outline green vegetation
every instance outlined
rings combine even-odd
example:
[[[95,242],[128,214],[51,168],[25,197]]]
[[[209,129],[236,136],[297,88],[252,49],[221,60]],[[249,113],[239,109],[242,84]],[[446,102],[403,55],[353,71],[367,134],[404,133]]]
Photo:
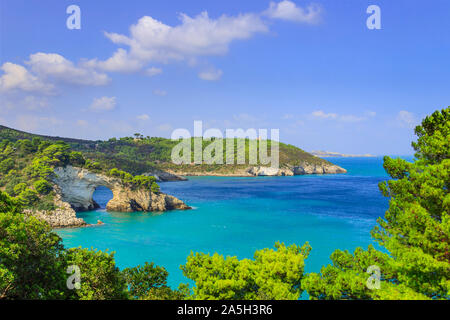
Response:
[[[53,232],[48,224],[34,217],[22,215],[19,203],[4,193],[0,191],[0,298],[19,299],[51,299],[64,298],[66,294],[63,289],[66,277],[64,267],[64,261],[61,254],[63,249],[60,238]]]
[[[192,298],[196,299],[241,300],[265,300],[269,299],[284,300],[297,300],[302,293],[301,284],[305,262],[311,248],[307,243],[301,247],[294,245],[287,247],[283,244],[275,243],[276,250],[266,248],[255,252],[253,260],[247,259],[239,260],[235,257],[229,257],[225,258],[217,253],[211,256],[203,253],[191,254],[182,269],[185,276],[195,281],[197,286],[193,288],[194,293]]]
[[[40,210],[51,211],[55,209],[54,200],[55,194],[53,187],[52,179],[55,167],[71,165],[88,169],[93,172],[101,173],[105,172],[102,165],[98,162],[90,159],[86,159],[82,153],[78,151],[72,151],[71,146],[62,141],[50,142],[34,136],[31,140],[27,139],[11,141],[6,139],[0,140],[0,190],[4,191],[17,199],[24,208]],[[141,175],[135,176],[127,172],[116,169],[111,169],[108,174],[120,178],[127,185],[131,188],[145,188],[159,193],[159,188],[154,177]]]
[[[5,191],[10,195],[16,197],[23,207],[30,208],[35,208],[43,210],[54,210],[53,198],[54,196],[53,186],[51,179],[54,167],[71,164],[71,157],[72,153],[69,146],[63,142],[59,142],[51,143],[35,137],[31,140],[17,140],[14,142],[7,140],[0,141],[0,189]]]
[[[450,196],[449,192],[450,182],[450,107],[441,111],[437,111],[423,120],[422,124],[414,130],[419,139],[412,145],[416,152],[416,160],[412,163],[404,160],[385,157],[384,168],[393,179],[380,184],[380,189],[383,195],[390,198],[389,207],[383,220],[381,217],[372,232],[372,236],[389,254],[381,252],[370,246],[367,251],[359,248],[352,254],[347,251],[336,250],[331,257],[333,264],[322,268],[321,274],[311,273],[303,283],[312,299],[450,299],[450,257],[449,253],[450,239]],[[367,275],[366,270],[371,265],[378,266],[381,272],[380,289],[369,289],[366,285]]]
[[[66,138],[36,135],[0,126],[0,141],[6,139],[13,142],[24,139],[31,140],[35,138],[53,142],[62,140],[74,150],[71,161],[75,162],[76,152],[80,159],[82,154],[89,162],[88,167],[93,163],[107,171],[116,168],[130,173],[134,175],[139,175],[143,173],[169,169],[195,173],[207,172],[216,173],[231,173],[236,170],[248,168],[250,139],[222,139],[224,151],[228,142],[232,141],[235,156],[237,160],[238,150],[242,150],[243,145],[247,165],[236,164],[232,165],[208,164],[188,165],[176,165],[172,163],[171,158],[172,150],[180,141],[156,137],[145,137],[140,134],[136,134],[132,137],[112,138],[106,141],[96,141]],[[292,165],[298,165],[306,163],[314,165],[331,164],[328,161],[315,157],[299,148],[279,142],[279,157],[281,166]],[[217,140],[213,138],[209,141],[204,139],[201,144],[203,150]],[[268,156],[270,156],[271,140],[267,141]],[[191,149],[194,150],[194,140],[199,138],[191,138]],[[257,151],[261,142],[257,141]],[[195,160],[192,154],[191,161]]]
[[[167,281],[168,273],[164,267],[156,266],[152,263],[146,263],[142,266],[139,265],[132,268],[127,268],[123,270],[123,273],[125,280],[129,287],[129,293],[132,298],[143,300],[181,300],[185,298],[189,295],[189,289],[187,285],[181,284],[178,290],[173,290],[167,286]]]
[[[159,192],[159,187],[156,183],[156,178],[153,176],[140,175],[134,176],[127,172],[114,168],[109,171],[109,175],[115,177],[120,178],[124,184],[128,186],[133,189],[140,188],[153,189],[150,191],[155,192],[153,190],[155,185],[157,186]]]
[[[83,300],[124,299],[128,297],[126,289],[126,282],[120,271],[115,264],[114,253],[103,252],[98,250],[92,250],[85,249],[81,248],[72,248],[65,251],[63,257],[65,262],[65,266],[69,266],[73,265],[78,267],[81,273],[82,284],[79,289],[71,290],[71,298]]]
[[[20,203],[3,192],[0,192],[0,299],[75,299],[79,300],[108,299],[181,299],[190,294],[187,285],[181,285],[179,290],[172,290],[167,285],[167,273],[164,268],[148,264],[143,267],[128,268],[122,271],[115,266],[114,253],[103,252],[98,250],[78,248],[67,249],[63,247],[61,238],[53,232],[47,223],[36,218],[22,213]],[[69,289],[67,283],[70,275],[67,271],[69,266],[78,266],[80,273],[80,288]]]

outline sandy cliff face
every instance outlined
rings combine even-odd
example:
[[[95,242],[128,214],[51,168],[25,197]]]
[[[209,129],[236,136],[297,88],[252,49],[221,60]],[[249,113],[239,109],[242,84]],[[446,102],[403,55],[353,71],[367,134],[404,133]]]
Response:
[[[52,227],[73,227],[86,225],[83,219],[76,218],[76,211],[82,211],[91,210],[98,207],[93,198],[93,193],[98,186],[104,186],[109,188],[113,194],[113,198],[107,203],[107,210],[112,211],[128,212],[139,211],[165,211],[175,209],[191,209],[184,202],[172,196],[162,193],[153,193],[148,190],[138,189],[134,190],[123,184],[120,179],[102,174],[90,172],[89,170],[70,166],[55,168],[53,181],[55,184],[55,191],[57,195],[55,199],[56,210],[51,212],[33,212],[34,215],[49,222]]]

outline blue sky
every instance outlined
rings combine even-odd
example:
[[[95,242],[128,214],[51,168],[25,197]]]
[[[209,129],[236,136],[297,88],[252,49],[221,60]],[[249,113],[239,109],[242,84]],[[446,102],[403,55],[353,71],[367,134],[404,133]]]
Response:
[[[129,135],[139,132],[145,135],[169,137],[175,128],[186,128],[193,132],[193,120],[202,120],[205,128],[280,128],[280,141],[296,145],[306,150],[327,150],[347,153],[410,154],[414,126],[427,114],[450,105],[450,2],[444,0],[422,1],[338,0],[288,1],[171,1],[91,1],[42,0],[38,1],[0,0],[0,124],[37,133],[93,139],[104,139]],[[81,8],[81,30],[69,30],[66,26],[66,8],[74,3]],[[367,7],[374,4],[381,8],[381,30],[370,30],[366,27]]]

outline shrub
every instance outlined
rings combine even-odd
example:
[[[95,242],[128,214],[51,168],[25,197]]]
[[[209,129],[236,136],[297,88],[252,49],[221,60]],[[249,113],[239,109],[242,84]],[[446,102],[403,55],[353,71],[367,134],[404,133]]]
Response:
[[[450,261],[449,256],[450,246],[449,235],[450,207],[449,180],[450,171],[450,106],[427,117],[415,129],[418,141],[411,143],[416,152],[413,162],[385,157],[383,166],[392,179],[379,184],[380,191],[386,197],[390,197],[389,206],[383,218],[379,218],[371,236],[384,248],[383,252],[377,250],[371,245],[366,251],[358,247],[353,254],[347,251],[336,250],[331,256],[332,264],[322,268],[321,273],[311,273],[302,284],[312,299],[374,299],[379,300],[396,299],[439,299],[448,300],[450,296]],[[378,290],[371,290],[366,284],[368,267],[373,265],[379,268],[380,281]]]
[[[20,206],[17,202],[4,193],[0,192],[0,248],[0,299],[56,299],[65,297],[65,283],[66,275],[60,255],[63,249],[60,237],[51,231],[50,225],[34,217],[27,217],[21,213]]]
[[[9,158],[6,159],[0,162],[0,173],[6,174],[12,169],[13,169],[15,164],[13,160]]]
[[[32,163],[27,169],[31,175],[33,177],[37,177],[41,178],[46,179],[52,175],[53,174],[52,163],[51,159],[46,156],[39,158],[35,158],[32,162]]]
[[[69,152],[70,146],[66,144],[61,143],[59,144],[53,144],[49,146],[42,151],[42,155],[47,157],[52,160],[51,161],[53,165],[64,165],[68,163],[70,156],[69,157]]]
[[[212,255],[202,253],[192,254],[187,258],[187,264],[181,267],[185,276],[195,281],[194,294],[193,299],[222,300],[280,300],[298,300],[303,290],[301,286],[305,263],[311,249],[308,243],[301,247],[296,245],[286,246],[282,243],[275,243],[276,250],[266,248],[255,252],[253,260],[247,259],[239,260],[235,257],[225,257],[216,253]]]
[[[79,266],[81,273],[81,279],[82,283],[81,288],[77,290],[73,290],[74,299],[86,300],[99,299],[123,299],[127,298],[126,285],[125,281],[120,271],[115,264],[114,253],[102,252],[103,251],[85,249],[81,248],[72,248],[67,250],[65,256],[67,266],[74,265]]]
[[[18,183],[18,184],[14,186],[13,190],[13,194],[11,195],[18,195],[27,189],[27,184],[25,183]]]
[[[72,151],[69,156],[69,163],[75,166],[84,166],[86,162],[81,152],[73,151]]]
[[[144,266],[138,266],[131,268],[125,268],[122,272],[129,288],[130,297],[135,299],[154,300],[178,300],[183,299],[190,293],[186,284],[181,284],[178,290],[173,290],[167,286],[167,281],[168,273],[164,267],[156,266],[152,263],[145,262]]]
[[[34,203],[39,199],[38,194],[37,192],[28,188],[27,188],[20,193],[18,197],[19,202],[24,206],[30,206]]]
[[[101,163],[90,161],[92,160],[87,159],[84,166],[88,169],[92,170],[97,171],[101,170],[102,168],[100,164]]]
[[[34,182],[34,187],[37,192],[42,195],[45,195],[52,191],[53,187],[51,183],[44,179],[41,179]]]
[[[153,182],[151,186],[151,192],[155,193],[159,193],[160,191],[160,186],[155,182]]]

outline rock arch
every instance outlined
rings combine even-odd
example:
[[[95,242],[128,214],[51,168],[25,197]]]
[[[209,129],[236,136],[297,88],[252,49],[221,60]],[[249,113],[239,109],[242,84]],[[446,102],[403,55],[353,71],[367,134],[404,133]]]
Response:
[[[73,209],[77,211],[83,211],[95,209],[99,206],[93,201],[93,194],[96,188],[100,186],[104,186],[110,189],[113,193],[113,197],[108,203],[106,207],[107,211],[133,212],[134,211],[164,211],[174,209],[191,209],[184,202],[172,196],[162,193],[153,193],[146,189],[138,189],[134,190],[123,184],[120,179],[102,174],[92,172],[87,169],[69,166],[64,167],[59,167],[55,169],[55,176],[52,181],[56,184],[60,191],[61,200],[70,204]]]

